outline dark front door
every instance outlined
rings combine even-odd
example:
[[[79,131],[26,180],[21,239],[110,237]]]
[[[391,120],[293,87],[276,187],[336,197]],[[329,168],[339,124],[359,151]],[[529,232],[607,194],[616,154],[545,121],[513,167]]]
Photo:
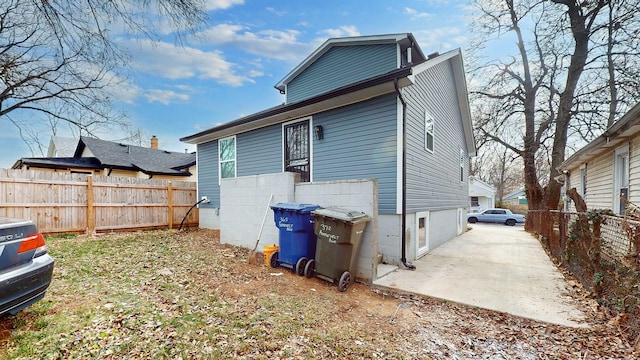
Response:
[[[302,183],[303,182],[310,182],[310,153],[309,120],[287,125],[284,127],[285,139],[285,171],[300,173]]]

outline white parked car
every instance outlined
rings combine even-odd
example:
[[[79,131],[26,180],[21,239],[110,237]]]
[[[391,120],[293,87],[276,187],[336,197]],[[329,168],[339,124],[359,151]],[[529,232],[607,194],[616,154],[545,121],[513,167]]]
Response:
[[[470,223],[482,222],[495,223],[502,223],[513,227],[517,223],[525,223],[525,216],[523,215],[513,213],[507,209],[493,208],[495,209],[488,209],[482,212],[478,213],[467,213],[467,221]]]

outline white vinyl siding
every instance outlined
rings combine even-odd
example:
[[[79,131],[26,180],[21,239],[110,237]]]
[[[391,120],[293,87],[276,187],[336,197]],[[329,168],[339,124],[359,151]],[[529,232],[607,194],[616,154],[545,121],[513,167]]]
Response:
[[[629,153],[630,158],[629,165],[630,166],[629,173],[629,200],[636,204],[640,204],[640,193],[639,189],[640,181],[640,157],[637,150],[640,148],[640,136],[638,136],[632,140],[630,144]]]
[[[588,185],[586,198],[585,200],[589,209],[613,209],[612,195],[613,189],[613,151],[607,152],[595,159],[589,161],[589,169],[587,173],[587,183]],[[576,174],[576,179],[573,186],[579,185],[579,168],[575,168],[572,172]]]

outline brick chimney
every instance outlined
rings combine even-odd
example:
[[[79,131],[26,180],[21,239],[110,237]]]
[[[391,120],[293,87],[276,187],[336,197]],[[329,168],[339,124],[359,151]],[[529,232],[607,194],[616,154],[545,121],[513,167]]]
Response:
[[[153,135],[150,142],[150,148],[153,149],[158,149],[158,138],[154,135]]]

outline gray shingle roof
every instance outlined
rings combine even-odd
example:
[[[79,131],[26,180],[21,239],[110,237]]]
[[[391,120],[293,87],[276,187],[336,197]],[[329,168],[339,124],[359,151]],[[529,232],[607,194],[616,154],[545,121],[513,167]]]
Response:
[[[47,156],[50,157],[72,157],[74,153],[78,143],[78,139],[73,138],[69,138],[57,136],[52,136],[51,138]]]
[[[102,169],[100,162],[94,157],[79,158],[69,157],[52,157],[48,158],[22,158],[14,164],[13,168],[22,168],[23,165],[37,167],[56,169],[66,169],[70,168],[85,169]]]
[[[74,157],[81,157],[84,150],[88,149],[104,168],[110,168],[127,170],[140,171],[150,175],[167,175],[188,176],[192,174],[187,171],[182,170],[195,165],[196,159],[196,153],[189,153],[171,152],[159,149],[155,149],[124,144],[86,137],[81,137],[75,152]]]
[[[191,176],[188,168],[196,164],[196,153],[189,153],[171,152],[159,149],[155,149],[123,144],[86,137],[81,137],[74,152],[71,157],[20,158],[12,167],[18,169],[25,165],[29,166],[54,169],[89,169],[100,170],[104,168],[134,171],[139,171],[149,175]],[[91,155],[83,157],[84,149],[89,149]]]

